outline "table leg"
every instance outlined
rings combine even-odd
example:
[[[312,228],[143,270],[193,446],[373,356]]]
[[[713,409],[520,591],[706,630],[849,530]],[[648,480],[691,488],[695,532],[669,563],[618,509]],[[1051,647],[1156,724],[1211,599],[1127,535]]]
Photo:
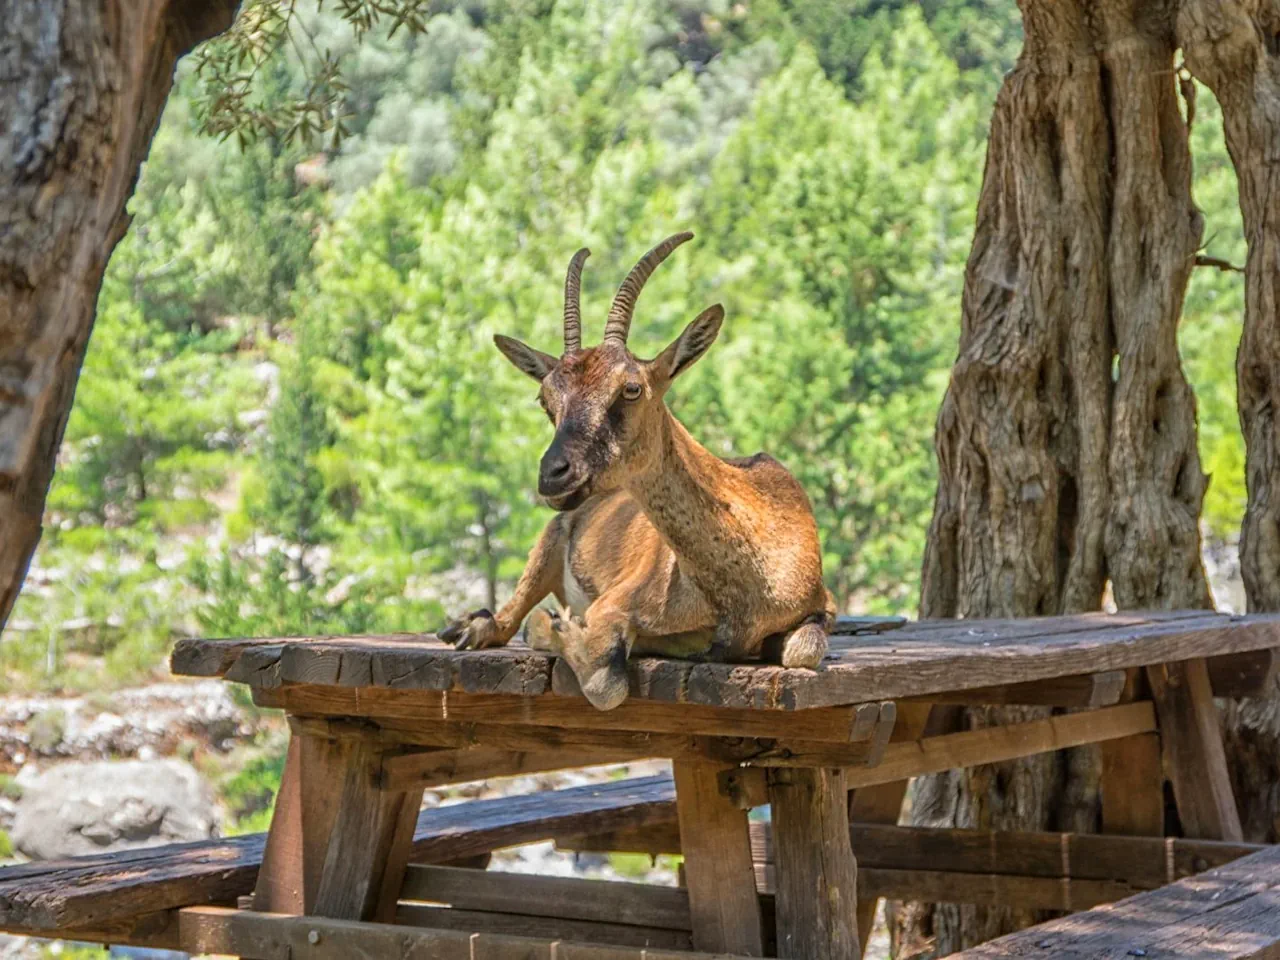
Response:
[[[780,769],[770,772],[769,793],[773,821],[778,957],[790,960],[857,960],[860,954],[857,920],[857,866],[850,840],[848,814],[848,793],[840,770],[802,768]]]
[[[896,824],[899,820],[909,780],[899,781],[860,788],[849,793],[849,820],[854,823]],[[931,713],[931,705],[919,703],[899,703],[895,726],[890,738],[891,743],[915,740],[924,735]],[[864,952],[873,927],[878,898],[866,897],[859,900],[857,907],[858,938]]]
[[[255,910],[312,915],[354,920],[389,920],[393,915],[412,841],[422,790],[392,791],[378,789],[381,750],[374,744],[360,739],[335,740],[295,734],[290,747],[254,898]]]
[[[1165,768],[1172,785],[1182,827],[1188,838],[1241,841],[1242,831],[1226,764],[1217,711],[1213,698],[1206,662],[1200,659],[1147,668],[1147,673],[1157,711]]]
[[[693,927],[694,946],[697,951],[763,957],[762,925],[750,846],[747,811],[739,808],[719,790],[718,774],[726,768],[719,765],[680,761],[673,764],[680,832]]]

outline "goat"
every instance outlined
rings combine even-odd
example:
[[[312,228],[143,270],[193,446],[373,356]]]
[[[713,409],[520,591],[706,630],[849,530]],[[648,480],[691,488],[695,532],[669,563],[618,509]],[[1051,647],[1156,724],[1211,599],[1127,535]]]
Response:
[[[589,702],[603,711],[619,706],[628,696],[627,657],[656,655],[738,661],[764,655],[787,667],[816,668],[824,656],[836,608],[823,579],[817,526],[807,494],[786,468],[766,453],[725,461],[702,447],[666,407],[664,396],[674,380],[698,360],[718,336],[725,312],[719,303],[701,312],[657,358],[642,361],[629,351],[627,341],[637,298],[655,268],[692,233],[673,235],[648,252],[629,273],[613,300],[600,346],[581,348],[580,287],[586,248],[572,256],[565,283],[564,352],[559,359],[503,335],[494,341],[509,361],[540,384],[538,399],[556,432],[539,465],[538,494],[557,514],[544,529],[509,602],[496,615],[481,609],[454,620],[438,636],[462,650],[505,646],[541,599],[553,593],[568,615],[539,610],[526,631],[532,645],[561,654],[568,662]]]

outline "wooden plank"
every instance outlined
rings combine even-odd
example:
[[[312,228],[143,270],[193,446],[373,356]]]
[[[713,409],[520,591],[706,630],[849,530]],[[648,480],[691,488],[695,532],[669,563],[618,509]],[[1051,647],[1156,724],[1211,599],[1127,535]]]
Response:
[[[497,749],[473,748],[469,749],[409,752],[386,757],[376,773],[376,783],[382,790],[394,792],[415,788],[419,790],[442,785],[623,762],[651,757],[651,752],[620,749],[579,749],[571,751],[557,751],[523,752]]]
[[[412,723],[396,718],[371,717],[366,725],[313,717],[296,717],[291,721],[299,731],[363,738],[372,735],[383,745],[400,745],[407,741],[464,748],[394,754],[385,761],[383,782],[392,788],[413,784],[432,785],[552,769],[560,769],[656,757],[722,764],[744,763],[761,766],[855,766],[869,764],[883,748],[884,735],[877,733],[873,739],[847,742],[738,737],[687,736],[623,731],[549,728],[492,724]],[[876,705],[878,721],[873,729],[886,732],[892,728],[896,704]]]
[[[1154,709],[1150,703],[1138,702],[1003,726],[926,738],[919,741],[889,744],[880,764],[874,767],[851,768],[844,772],[851,789],[981,764],[998,762],[1155,730]]]
[[[935,703],[953,705],[1031,705],[1065,707],[1098,707],[1112,705],[1119,702],[1126,680],[1126,672],[1121,669],[1096,673],[1072,675],[1022,683],[1013,683],[956,691],[943,691],[920,699]]]
[[[1147,673],[1159,717],[1165,770],[1172,785],[1184,834],[1196,838],[1230,840],[1242,840],[1242,829],[1234,799],[1206,664],[1203,659],[1148,668]]]
[[[852,824],[851,839],[859,854],[859,869],[902,869],[1047,878],[1067,878],[1121,882],[1139,890],[1155,888],[1263,849],[1262,845],[1154,837],[1130,837],[1038,832],[1018,833],[983,830],[907,827],[882,824]],[[768,847],[768,831],[761,831],[760,843]]]
[[[1093,614],[1005,622],[949,621],[912,625],[880,637],[859,637],[833,642],[831,656],[821,673],[721,664],[699,664],[686,682],[688,700],[699,703],[749,704],[776,709],[798,709],[883,698],[898,698],[1118,669],[1180,659],[1273,646],[1280,640],[1280,621],[1272,614],[1235,618],[1195,611],[1163,614]]]
[[[193,904],[231,902],[252,890],[264,855],[265,834],[94,855],[61,861],[0,868],[0,928],[41,935],[121,924],[127,918]],[[651,828],[675,822],[674,788],[670,777],[660,775],[512,797],[476,801],[425,810],[418,815],[413,851],[418,862],[448,862],[479,855],[507,846],[554,838],[570,831],[608,832]]]
[[[695,949],[763,957],[762,927],[751,857],[747,815],[720,791],[718,777],[722,767],[678,761],[673,765],[680,830],[683,844]]]
[[[1208,658],[1207,663],[1211,685],[1215,698],[1246,698],[1272,696],[1277,690],[1277,676],[1280,672],[1280,650],[1272,648]]]
[[[568,920],[561,918],[484,911],[415,904],[401,904],[397,911],[395,921],[399,925],[471,932],[541,938],[551,941],[579,941],[584,943],[628,947],[645,947],[687,951],[693,949],[690,931],[595,921]]]
[[[773,771],[769,783],[777,877],[776,896],[777,956],[799,960],[841,960],[860,956],[857,922],[857,866],[849,840],[848,795],[841,772],[823,769]]]
[[[690,931],[691,921],[687,891],[641,883],[541,876],[416,865],[409,868],[401,893],[402,900],[450,905],[459,909],[612,923]]]
[[[170,909],[151,913],[121,917],[101,922],[90,927],[63,928],[57,931],[58,938],[73,942],[142,947],[160,950],[176,950],[180,949],[177,909]],[[50,931],[43,929],[32,929],[8,925],[1,927],[7,935],[47,938]]]
[[[833,638],[831,657],[822,671],[812,672],[758,664],[684,663],[646,658],[629,664],[633,698],[758,711],[786,711],[955,692],[1280,647],[1280,615],[1260,614],[1236,617],[1196,611],[1079,615],[1018,621],[950,621],[908,625],[883,634]],[[517,695],[537,699],[561,699],[584,707],[581,698],[541,696],[552,691],[553,658],[515,645],[499,650],[461,653],[423,638],[370,637],[284,641],[243,648],[224,675],[265,688],[317,680],[326,685]],[[218,641],[181,641],[174,665],[221,663],[228,657],[202,648]]]
[[[892,823],[851,823],[850,836],[861,873],[870,868],[949,871],[950,872],[1119,881],[1139,889],[1151,889],[1221,865],[1266,848],[1258,844],[1156,837],[953,829],[898,826]],[[680,854],[679,831],[670,826],[563,840],[563,849],[602,852],[626,851]],[[772,863],[772,829],[768,822],[751,822],[749,830],[753,862],[758,866]]]
[[[1102,764],[1101,781],[1102,833],[1115,834],[1158,837],[1164,834],[1164,778],[1161,757],[1160,737],[1153,732],[1114,739],[1100,743]]]
[[[206,907],[181,910],[179,926],[182,949],[192,954],[238,955],[246,960],[288,960],[304,956],[309,960],[349,960],[353,957],[392,957],[404,960],[598,960],[713,960],[708,954],[689,952],[674,955],[664,950],[639,947],[624,948],[478,933],[272,914]],[[734,960],[723,956],[714,960]]]
[[[1029,957],[1074,960],[1105,958],[1126,960],[1130,957],[1227,958],[1275,957],[1280,950],[1280,847],[1270,847],[1221,867],[1105,907],[1064,917],[987,943],[955,956],[969,960],[1010,960]]]
[[[474,724],[586,730],[738,737],[754,736],[844,743],[869,738],[876,726],[868,722],[867,703],[790,712],[722,708],[683,703],[663,703],[629,699],[612,711],[600,712],[581,699],[548,696],[532,698],[498,695],[487,696],[375,687],[369,688],[326,687],[315,684],[253,689],[254,700],[259,706],[282,709],[297,715],[340,717],[375,717],[387,728],[408,731],[446,722],[463,727]],[[692,665],[668,661],[684,668]]]
[[[1041,878],[1005,875],[883,868],[861,868],[860,875],[865,875],[861,888],[868,896],[896,900],[913,900],[934,903],[951,903],[1017,909],[1070,911],[1081,910],[1122,899],[1135,893],[1138,889],[1121,881]]]

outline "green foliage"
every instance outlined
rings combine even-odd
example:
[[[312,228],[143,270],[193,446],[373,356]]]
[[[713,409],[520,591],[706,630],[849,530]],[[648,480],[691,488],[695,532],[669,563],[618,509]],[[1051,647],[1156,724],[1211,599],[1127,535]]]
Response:
[[[284,766],[285,750],[282,742],[252,758],[220,785],[219,795],[232,823],[231,835],[250,833],[265,829],[269,824],[275,797],[278,792]]]
[[[565,263],[579,245],[592,248],[583,288],[587,338],[599,338],[606,304],[635,258],[658,239],[686,226],[698,235],[655,275],[640,302],[632,343],[651,356],[708,303],[724,302],[728,315],[719,343],[671,393],[671,405],[696,436],[721,456],[769,450],[800,476],[820,520],[827,580],[844,609],[911,614],[934,485],[931,427],[951,359],[991,97],[1019,47],[1018,13],[1010,0],[765,0],[749,6],[721,0],[490,0],[480,3],[344,0],[318,5],[252,1],[231,33],[184,67],[132,204],[135,225],[112,259],[50,503],[47,533],[0,656],[4,685],[77,688],[135,681],[156,669],[174,636],[425,630],[460,608],[502,601],[548,513],[532,497],[538,460],[551,435],[528,380],[507,365],[490,342],[500,332],[558,351]],[[1179,338],[1199,401],[1209,535],[1232,537],[1243,500],[1243,450],[1235,417],[1233,363],[1243,301],[1240,275],[1196,270]],[[1193,137],[1208,253],[1242,264],[1245,249],[1216,105],[1203,90]],[[256,823],[266,807],[236,814]]]
[[[1210,536],[1220,541],[1236,538],[1246,499],[1244,480],[1244,445],[1237,416],[1235,362],[1242,326],[1244,306],[1243,274],[1199,267],[1192,274],[1179,331],[1179,341],[1188,377],[1196,393],[1199,423],[1199,445],[1203,469],[1210,477],[1201,519]],[[1192,146],[1195,163],[1195,197],[1205,216],[1204,247],[1207,254],[1240,266],[1245,263],[1246,247],[1237,199],[1236,177],[1223,140],[1221,111],[1210,91],[1197,85],[1196,118],[1192,133]]]

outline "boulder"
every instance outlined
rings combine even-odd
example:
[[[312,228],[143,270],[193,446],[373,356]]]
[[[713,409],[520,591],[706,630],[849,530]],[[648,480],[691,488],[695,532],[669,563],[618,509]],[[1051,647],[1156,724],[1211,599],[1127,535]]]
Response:
[[[209,838],[215,834],[216,820],[211,790],[192,766],[176,759],[60,764],[31,777],[25,777],[11,833],[14,848],[29,858],[41,860],[96,853],[109,848],[122,849]]]

